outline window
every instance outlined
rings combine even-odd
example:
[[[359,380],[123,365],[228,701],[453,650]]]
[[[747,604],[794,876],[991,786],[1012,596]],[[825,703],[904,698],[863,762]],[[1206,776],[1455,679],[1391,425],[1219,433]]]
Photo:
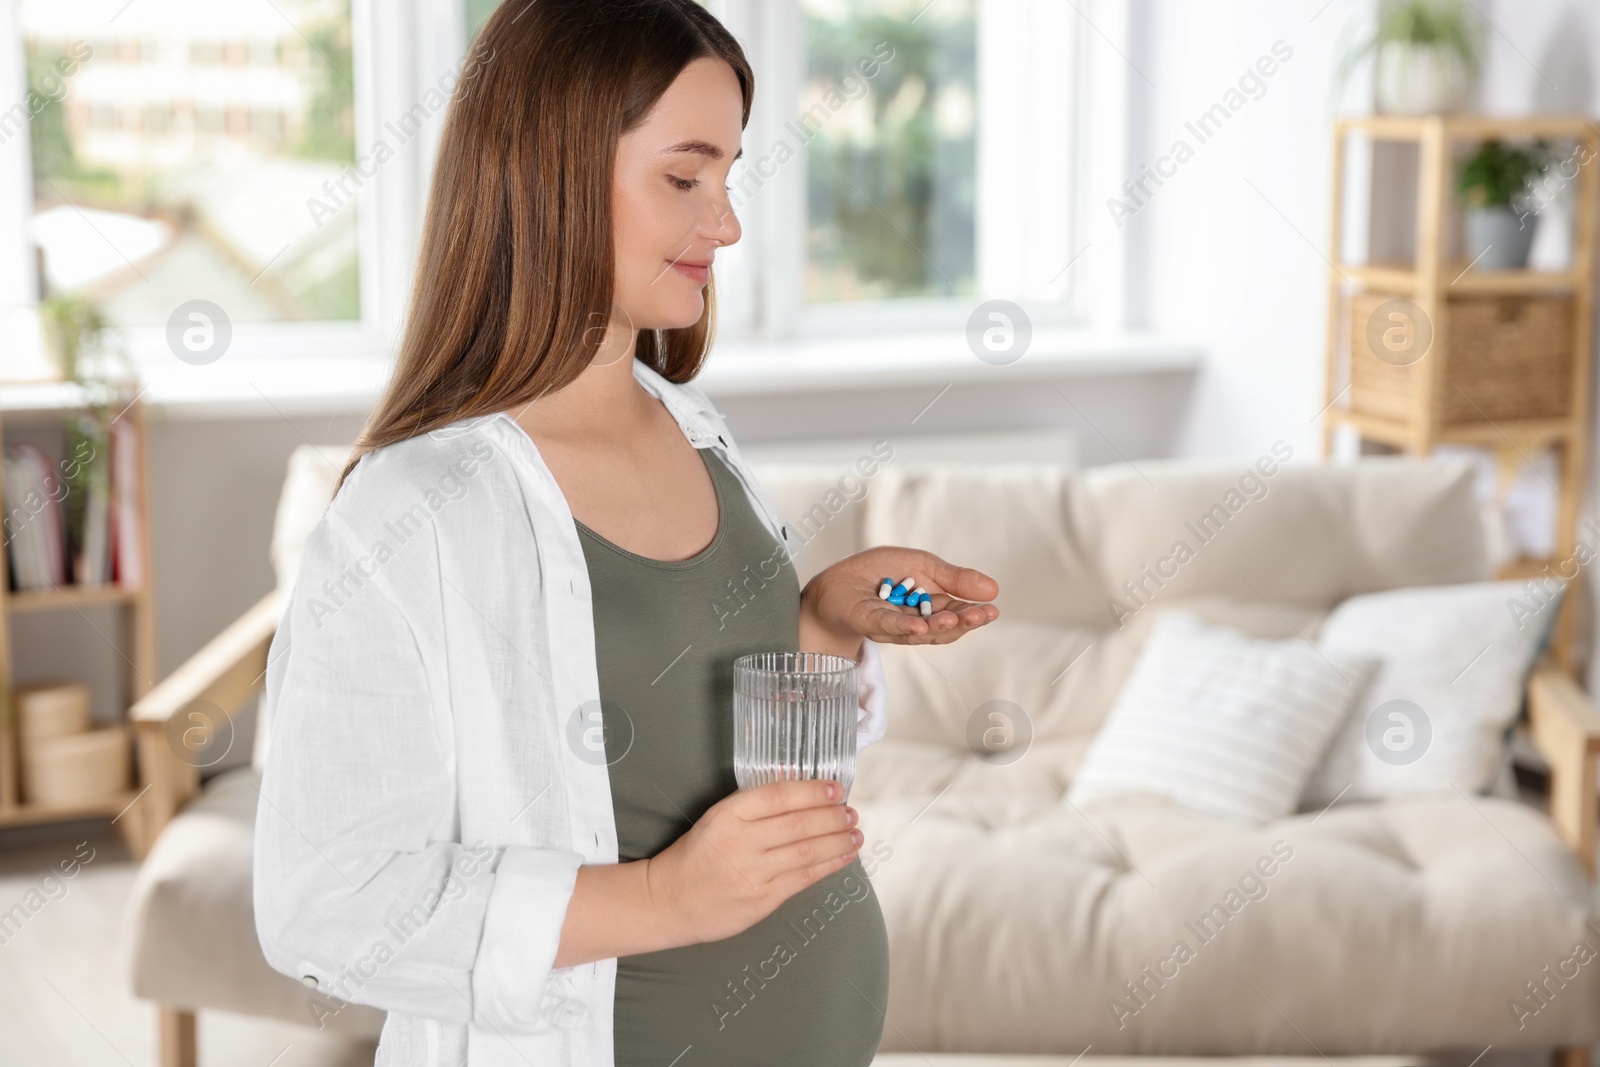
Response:
[[[971,296],[976,286],[975,205],[975,109],[977,86],[974,0],[846,2],[842,0],[804,0],[806,67],[796,112],[796,136],[806,138],[806,243],[805,300],[813,303],[927,296]]]
[[[142,3],[125,9],[108,39],[104,6],[84,0],[20,0],[19,17],[31,88],[48,101],[31,122],[34,235],[42,258],[45,293],[91,297],[117,325],[164,325],[176,306],[196,298],[215,302],[237,323],[361,318],[357,204],[325,220],[313,216],[306,203],[355,162],[353,65],[349,0],[276,0],[274,5],[224,3],[206,6],[204,18],[180,17],[168,3]],[[296,70],[278,64],[280,49],[309,44],[312,61]],[[174,111],[196,116],[193,127],[169,121]],[[109,53],[84,45],[91,38],[112,44]]]
[[[1080,109],[1083,82],[1094,76],[1114,87],[1121,71],[1093,71],[1083,58],[1082,22],[1073,5],[1037,0],[704,0],[740,39],[758,72],[757,105],[744,139],[745,155],[729,178],[746,238],[717,257],[723,337],[770,340],[800,336],[962,328],[978,302],[995,297],[1023,301],[1035,322],[1069,324],[1087,321],[1085,296],[1067,266],[1084,243],[1082,158],[1089,149]],[[1118,92],[1107,90],[1102,110],[1111,115]]]
[[[74,295],[94,300],[125,333],[136,358],[172,362],[166,327],[181,305],[200,298],[220,306],[234,323],[232,358],[389,357],[401,325],[446,95],[472,38],[500,0],[460,0],[398,5],[313,0],[179,5],[170,0],[139,0],[109,17],[103,0],[15,0],[16,20],[0,20],[0,84],[29,84],[24,100],[0,102],[0,315],[36,315],[39,296]],[[1082,191],[1120,185],[1127,72],[1113,50],[1095,46],[1075,5],[1046,0],[702,0],[742,42],[761,79],[741,159],[729,177],[746,238],[717,257],[721,336],[732,341],[961,327],[981,299],[1023,300],[1031,318],[1069,323],[1119,303],[1119,235],[1095,239],[1095,268],[1085,281],[1066,269],[1086,245]],[[1096,26],[1118,37],[1125,29],[1125,0],[1096,0]],[[1095,84],[1094,109],[1081,108],[1086,83]]]

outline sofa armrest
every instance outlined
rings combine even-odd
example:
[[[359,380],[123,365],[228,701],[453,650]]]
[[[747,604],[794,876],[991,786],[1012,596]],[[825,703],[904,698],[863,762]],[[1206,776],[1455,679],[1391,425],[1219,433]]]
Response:
[[[281,602],[276,592],[267,595],[152,689],[130,709],[141,777],[149,790],[141,805],[142,839],[148,845],[199,788],[199,766],[182,758],[172,743],[169,728],[179,714],[197,702],[204,702],[230,718],[263,681],[269,648],[280,618]]]
[[[1536,666],[1529,680],[1528,711],[1531,736],[1550,767],[1549,805],[1551,817],[1564,841],[1592,874],[1595,868],[1597,799],[1596,790],[1596,755],[1600,753],[1600,715],[1575,681],[1548,656]]]

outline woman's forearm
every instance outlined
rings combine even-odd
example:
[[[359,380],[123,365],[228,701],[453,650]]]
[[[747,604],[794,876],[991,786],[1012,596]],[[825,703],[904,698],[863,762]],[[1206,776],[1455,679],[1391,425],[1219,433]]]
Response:
[[[586,865],[579,867],[562,930],[554,967],[566,967],[607,958],[656,951],[694,943],[651,898],[648,869],[649,859],[612,864]]]

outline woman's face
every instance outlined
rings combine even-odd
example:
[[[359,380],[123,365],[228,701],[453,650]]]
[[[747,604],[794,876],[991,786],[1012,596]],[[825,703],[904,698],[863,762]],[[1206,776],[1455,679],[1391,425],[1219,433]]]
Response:
[[[640,330],[689,327],[700,319],[715,249],[738,241],[742,230],[733,213],[726,185],[729,170],[740,151],[742,98],[736,73],[724,60],[701,57],[685,67],[648,114],[644,122],[618,140],[612,201],[616,271],[615,319]]]

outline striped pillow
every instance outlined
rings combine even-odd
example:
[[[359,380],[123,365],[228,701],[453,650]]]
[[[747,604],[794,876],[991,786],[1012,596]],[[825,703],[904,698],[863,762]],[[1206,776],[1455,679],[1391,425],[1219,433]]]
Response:
[[[1066,798],[1079,808],[1128,795],[1160,796],[1196,811],[1240,823],[1257,824],[1292,813],[1302,792],[1375,666],[1373,657],[1321,650],[1304,640],[1262,640],[1181,612],[1168,612],[1157,623],[1109,715],[1088,750]]]

